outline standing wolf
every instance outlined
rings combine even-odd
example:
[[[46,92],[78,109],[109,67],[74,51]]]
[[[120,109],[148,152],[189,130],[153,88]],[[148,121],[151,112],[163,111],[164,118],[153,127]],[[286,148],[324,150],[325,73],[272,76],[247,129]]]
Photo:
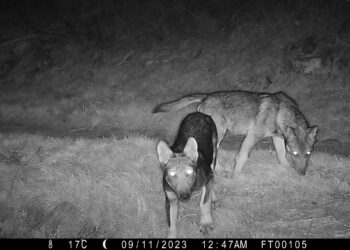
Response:
[[[166,203],[165,205],[169,230],[168,237],[173,238],[177,236],[176,224],[178,213],[179,200],[184,202],[189,200],[193,191],[197,191],[201,188],[200,211],[201,209],[200,231],[206,235],[212,227],[212,202],[216,203],[216,197],[213,189],[213,170],[215,167],[217,151],[217,133],[215,125],[211,117],[201,113],[197,112],[188,115],[182,122],[176,140],[170,149],[164,141],[160,141],[157,147],[158,156],[163,172],[163,187],[166,197]]]
[[[305,118],[299,110],[297,105],[292,99],[282,92],[271,94],[243,91],[223,91],[205,94],[192,94],[171,102],[158,105],[153,112],[165,112],[179,110],[193,103],[197,104],[197,111],[211,116],[216,124],[218,135],[218,147],[227,130],[236,135],[246,135],[237,157],[235,165],[234,172],[238,174],[247,160],[249,154],[253,146],[262,138],[271,136],[276,150],[279,162],[284,165],[289,165],[287,158],[289,159],[292,167],[301,175],[305,175],[308,165],[309,156],[312,149],[317,131],[317,127],[309,127]],[[286,150],[289,152],[287,157]]]

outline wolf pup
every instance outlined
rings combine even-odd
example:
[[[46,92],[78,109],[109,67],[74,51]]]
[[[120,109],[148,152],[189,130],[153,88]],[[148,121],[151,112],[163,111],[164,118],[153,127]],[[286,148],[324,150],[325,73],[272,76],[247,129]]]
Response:
[[[166,196],[165,205],[167,219],[169,227],[168,238],[173,238],[177,237],[177,230],[176,225],[178,214],[179,201],[183,202],[188,201],[191,197],[192,192],[201,190],[200,209],[201,213],[200,226],[200,230],[203,234],[207,234],[209,230],[213,228],[212,209],[212,203],[217,201],[213,188],[213,171],[215,167],[217,152],[217,133],[215,125],[211,117],[201,113],[195,112],[185,117],[180,126],[177,137],[173,145],[169,148],[165,141],[160,141],[157,147],[158,156],[163,172],[163,188]]]
[[[239,174],[243,166],[247,160],[250,152],[254,145],[262,138],[271,136],[276,150],[279,162],[284,165],[291,165],[299,175],[305,175],[308,166],[308,162],[315,139],[318,127],[310,127],[297,105],[292,99],[282,92],[271,94],[243,91],[222,91],[205,94],[192,94],[171,102],[158,105],[153,112],[165,112],[179,110],[195,102],[198,111],[211,116],[216,124],[218,136],[217,148],[218,147],[227,130],[236,135],[246,135],[235,162],[234,172]],[[289,159],[290,163],[286,160]]]

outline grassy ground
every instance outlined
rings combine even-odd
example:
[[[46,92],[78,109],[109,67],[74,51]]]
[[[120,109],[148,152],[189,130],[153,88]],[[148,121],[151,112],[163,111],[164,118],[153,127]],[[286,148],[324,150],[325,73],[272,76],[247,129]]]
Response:
[[[234,89],[269,92],[283,91],[295,99],[311,125],[319,125],[318,139],[330,148],[342,149],[349,156],[350,140],[350,59],[349,46],[339,43],[337,31],[348,15],[350,7],[346,1],[325,1],[321,7],[312,1],[230,1],[165,1],[161,0],[139,1],[99,1],[98,8],[93,0],[76,1],[72,2],[56,0],[47,5],[46,1],[36,0],[37,8],[31,8],[31,1],[13,1],[0,7],[0,172],[0,237],[162,237],[166,235],[164,197],[161,185],[161,174],[155,154],[155,142],[160,138],[172,141],[182,117],[192,109],[166,114],[151,114],[151,110],[158,104],[191,93]],[[232,180],[223,178],[219,170],[216,176],[217,192],[222,206],[214,211],[215,229],[211,236],[217,237],[350,237],[349,182],[350,159],[318,152],[313,153],[306,177],[296,176],[292,170],[282,168],[276,163],[274,151],[256,150],[252,154],[241,178]],[[308,75],[292,67],[285,49],[310,36],[314,37],[326,65]],[[198,237],[199,196],[180,209],[179,228],[181,237]],[[233,154],[221,149],[219,157],[222,164],[233,164]]]
[[[82,139],[59,139],[29,135],[2,135],[0,137],[0,172],[0,237],[166,237],[167,228],[164,205],[164,196],[161,184],[162,175],[156,156],[156,141],[142,136],[133,136],[120,140],[109,138],[96,140]],[[293,170],[284,168],[277,164],[274,151],[258,150],[253,152],[243,171],[243,176],[237,179],[226,179],[219,168],[215,176],[217,195],[221,205],[213,213],[216,227],[209,237],[350,237],[350,207],[349,199],[350,189],[349,158],[343,158],[317,153],[312,156],[309,170],[305,177],[297,176]],[[187,203],[181,204],[178,223],[179,237],[201,237],[199,230],[199,193]],[[232,164],[233,156],[232,152],[221,150],[218,158],[222,165]]]

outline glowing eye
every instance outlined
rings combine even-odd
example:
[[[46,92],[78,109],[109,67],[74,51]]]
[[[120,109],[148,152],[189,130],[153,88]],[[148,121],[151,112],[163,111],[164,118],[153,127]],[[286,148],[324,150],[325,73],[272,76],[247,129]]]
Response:
[[[305,153],[308,155],[310,155],[312,153],[309,151]]]
[[[193,169],[187,169],[186,172],[189,176],[190,175],[193,173]]]
[[[294,156],[295,154],[295,156],[298,155],[298,152],[294,151],[292,152]]]
[[[168,174],[172,177],[174,177],[176,174],[177,173],[173,170],[170,170]]]

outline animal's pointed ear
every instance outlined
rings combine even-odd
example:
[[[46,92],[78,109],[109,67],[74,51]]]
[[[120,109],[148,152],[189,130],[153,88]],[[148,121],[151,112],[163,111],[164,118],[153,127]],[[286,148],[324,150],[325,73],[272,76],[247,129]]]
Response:
[[[198,155],[198,147],[197,142],[194,137],[189,137],[187,141],[186,145],[184,149],[184,153],[193,161],[197,161]]]
[[[316,139],[315,139],[318,129],[318,127],[316,126],[309,128],[309,130],[306,136],[307,141],[313,144],[314,143]]]
[[[173,152],[172,151],[164,141],[160,141],[157,146],[158,157],[160,162],[163,164],[167,164],[169,160],[173,154]]]

